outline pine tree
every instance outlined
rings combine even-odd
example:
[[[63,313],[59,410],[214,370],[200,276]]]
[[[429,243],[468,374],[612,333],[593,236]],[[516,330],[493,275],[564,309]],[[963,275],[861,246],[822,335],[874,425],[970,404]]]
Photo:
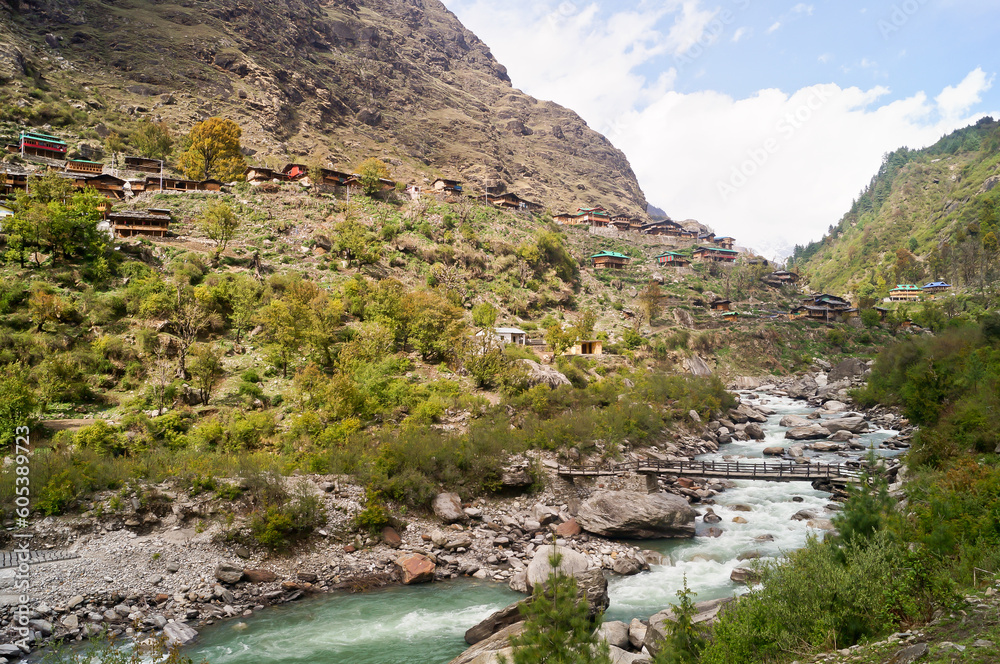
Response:
[[[576,578],[558,572],[560,555],[554,550],[549,562],[554,570],[543,587],[536,586],[531,601],[522,604],[521,614],[525,619],[524,630],[517,636],[511,637],[510,643],[515,648],[512,661],[501,656],[501,664],[612,664],[608,644],[596,638],[595,631],[601,620],[600,615],[595,622],[590,619],[587,600],[578,596]]]
[[[693,664],[698,661],[701,652],[705,646],[705,638],[693,622],[693,617],[697,612],[692,597],[696,594],[688,588],[685,574],[683,582],[683,589],[676,591],[681,603],[673,606],[675,620],[669,623],[667,637],[653,660],[653,664]]]

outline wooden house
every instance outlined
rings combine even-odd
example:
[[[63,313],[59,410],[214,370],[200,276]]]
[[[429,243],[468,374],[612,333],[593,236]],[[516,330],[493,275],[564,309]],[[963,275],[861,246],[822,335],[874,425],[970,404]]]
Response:
[[[677,267],[685,267],[690,265],[690,260],[684,255],[676,252],[668,251],[657,256],[655,259],[658,265],[662,266]]]
[[[103,171],[103,163],[80,159],[77,160],[67,160],[65,163],[65,168],[66,172],[78,173],[101,174]]]
[[[576,213],[561,213],[553,216],[553,220],[558,224],[563,225],[577,225],[582,223],[581,219],[583,215]]]
[[[705,233],[699,233],[697,236],[697,241],[701,243],[713,243],[715,240],[715,236],[714,232],[707,232]]]
[[[16,191],[26,191],[27,185],[29,174],[25,171],[8,165],[4,170],[0,171],[0,194],[10,196]]]
[[[938,295],[948,291],[953,287],[949,284],[942,281],[931,282],[923,286],[921,289],[924,294],[928,296],[928,299],[934,299]]]
[[[723,313],[723,319],[729,322],[734,322],[738,320],[740,313],[731,311],[727,311]]]
[[[579,208],[577,212],[579,219],[577,223],[590,225],[596,227],[606,227],[610,225],[611,221],[609,213],[603,207],[597,206],[598,207]]]
[[[770,286],[779,287],[788,284],[795,284],[799,279],[798,275],[789,271],[779,270],[766,275],[760,278],[764,283]]]
[[[160,237],[166,236],[169,231],[169,225],[171,221],[170,211],[165,209],[150,209],[146,210],[132,210],[112,212],[108,215],[108,220],[115,236],[122,237],[128,237],[138,235]]]
[[[523,345],[527,344],[527,333],[524,331],[517,328],[509,327],[500,327],[495,328],[495,332],[502,342],[506,344]]]
[[[434,191],[446,194],[459,195],[463,193],[461,182],[456,180],[440,178],[434,180],[431,186]]]
[[[81,188],[93,188],[99,193],[108,198],[123,200],[126,196],[126,180],[108,174],[95,175],[87,174],[67,174],[73,181],[74,186]],[[127,188],[131,193],[131,187]]]
[[[717,237],[712,243],[722,248],[732,250],[735,244],[735,239],[731,237]]]
[[[625,231],[633,230],[641,228],[642,222],[638,219],[629,215],[623,214],[618,214],[610,217],[610,223],[620,230]]]
[[[323,184],[335,186],[347,186],[349,182],[356,182],[356,176],[351,174],[330,169],[322,169],[323,180]]]
[[[57,137],[45,134],[30,132],[21,132],[19,140],[19,147],[21,154],[56,159],[64,159],[67,151],[67,144]]]
[[[899,301],[903,302],[910,301],[920,301],[922,294],[922,290],[919,286],[912,284],[899,284],[889,292],[890,301]]]
[[[600,340],[586,340],[578,342],[567,350],[564,354],[567,355],[594,355],[598,356],[603,355],[603,342]]]
[[[726,312],[730,311],[731,301],[724,299],[716,299],[709,304],[711,310],[713,311]]]
[[[124,169],[127,170],[148,173],[159,173],[162,171],[163,163],[162,161],[155,159],[138,156],[124,157]]]
[[[145,186],[146,190],[180,191],[221,191],[223,185],[221,181],[213,179],[208,179],[201,181],[197,181],[165,176],[163,177],[148,175],[145,179]]]
[[[14,216],[14,211],[9,207],[3,204],[0,204],[0,220],[10,216]]]
[[[496,195],[490,194],[486,195],[487,202],[503,209],[532,212],[537,212],[543,209],[541,205],[522,198],[516,194],[510,192]]]
[[[269,168],[258,166],[253,166],[246,169],[244,173],[244,177],[247,182],[253,184],[258,184],[266,182],[270,182],[276,180],[284,180],[284,174]]]
[[[682,237],[687,231],[678,223],[668,219],[656,221],[645,224],[640,227],[640,232],[647,235],[676,237]]]
[[[592,265],[595,269],[623,269],[629,265],[630,257],[617,252],[603,251],[590,257]]]
[[[693,259],[698,262],[715,262],[734,263],[738,256],[738,252],[734,250],[723,248],[701,246],[703,247],[696,247],[693,252]]]

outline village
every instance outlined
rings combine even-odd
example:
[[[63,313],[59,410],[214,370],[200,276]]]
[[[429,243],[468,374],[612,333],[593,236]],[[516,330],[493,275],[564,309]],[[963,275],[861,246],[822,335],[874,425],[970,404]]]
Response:
[[[14,213],[3,201],[13,197],[16,191],[27,191],[31,177],[51,172],[70,181],[77,189],[91,188],[107,199],[99,208],[106,221],[100,227],[114,237],[170,238],[173,219],[170,209],[158,207],[124,209],[116,204],[140,200],[141,194],[157,192],[223,192],[229,185],[216,179],[192,180],[172,175],[164,161],[143,156],[123,156],[110,164],[80,157],[71,159],[68,142],[55,135],[34,131],[21,131],[17,141],[5,145],[7,153],[20,155],[22,164],[0,163],[0,219]],[[773,289],[798,288],[799,274],[782,269],[770,271],[770,262],[748,250],[737,248],[735,238],[717,235],[693,220],[682,223],[666,218],[645,221],[629,213],[615,213],[597,205],[549,215],[554,223],[566,229],[585,228],[595,236],[659,246],[665,249],[652,258],[654,268],[690,273],[691,264],[748,265],[761,267],[759,280]],[[379,178],[379,193],[415,201],[429,195],[447,203],[457,203],[465,197],[508,212],[540,216],[548,213],[545,206],[512,192],[500,192],[486,187],[481,195],[467,194],[460,179],[436,178],[427,185],[397,183],[389,178]],[[267,190],[285,183],[296,183],[349,199],[361,193],[361,174],[298,163],[289,163],[280,169],[256,165],[247,167],[242,177],[249,185]],[[765,316],[774,320],[809,319],[826,323],[847,322],[859,316],[858,305],[841,296],[821,293],[800,296],[798,304],[785,311],[766,312]],[[938,280],[924,285],[900,284],[891,290],[884,303],[907,303],[930,300],[952,288],[950,284]],[[585,257],[593,271],[627,270],[638,259],[618,251],[603,250]],[[741,315],[727,298],[717,297],[706,302],[707,309],[725,321],[735,321]],[[497,328],[497,334],[504,342],[526,344],[527,334],[518,328]],[[566,351],[570,354],[601,355],[601,341],[585,341]],[[887,306],[873,307],[883,321],[889,313]]]

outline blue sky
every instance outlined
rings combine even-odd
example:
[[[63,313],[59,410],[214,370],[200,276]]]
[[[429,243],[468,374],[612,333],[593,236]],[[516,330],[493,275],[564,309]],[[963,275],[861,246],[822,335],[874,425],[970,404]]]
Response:
[[[677,219],[695,218],[772,258],[784,255],[794,244],[816,239],[846,211],[855,196],[874,174],[884,153],[901,146],[920,147],[987,114],[1000,115],[1000,87],[994,79],[1000,68],[1000,4],[993,0],[946,0],[767,2],[756,0],[575,1],[565,0],[443,0],[508,69],[515,87],[572,108],[626,153],[650,202]]]

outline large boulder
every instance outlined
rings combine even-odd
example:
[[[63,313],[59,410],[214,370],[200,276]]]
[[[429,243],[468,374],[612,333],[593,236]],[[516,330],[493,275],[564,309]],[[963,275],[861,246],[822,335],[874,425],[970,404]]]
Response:
[[[569,548],[555,545],[543,545],[536,550],[532,559],[527,568],[527,582],[529,590],[540,584],[544,585],[548,578],[553,572],[569,576],[575,576],[589,569],[590,565],[589,560],[586,556]],[[559,558],[557,567],[552,567],[551,560],[554,554]]]
[[[730,411],[731,415],[734,412],[743,418],[746,418],[742,421],[748,421],[752,422],[763,423],[767,421],[767,416],[761,412],[746,404],[742,404],[734,411]]]
[[[814,440],[826,438],[830,435],[830,431],[823,426],[816,424],[812,424],[807,426],[795,427],[787,430],[785,434],[785,439],[796,440]]]
[[[670,623],[677,621],[673,609],[667,609],[654,615],[650,618],[643,645],[654,656],[660,652],[663,643],[667,637]],[[696,625],[707,627],[715,622],[719,613],[734,598],[728,597],[694,604],[695,614],[692,618],[692,622]]]
[[[527,381],[532,387],[541,384],[545,384],[554,389],[562,385],[572,385],[567,377],[552,367],[542,365],[532,360],[522,359],[521,362],[524,366],[527,372]]]
[[[164,626],[163,631],[166,646],[168,647],[187,645],[196,639],[198,635],[197,631],[185,623],[181,622],[173,622]]]
[[[869,429],[869,423],[862,417],[857,416],[853,417],[845,417],[827,420],[824,421],[822,426],[832,433],[843,430],[858,434],[867,432]]]
[[[464,512],[460,498],[456,493],[442,493],[437,495],[433,501],[432,506],[434,512],[436,516],[446,523],[450,523],[463,522],[468,520],[468,515]]]
[[[797,399],[807,399],[815,395],[819,387],[815,377],[811,374],[806,374],[803,378],[794,382],[785,388],[786,393],[789,397]]]
[[[784,415],[779,422],[779,426],[791,428],[796,427],[810,426],[813,422],[805,417],[798,415]]]
[[[230,584],[234,584],[238,582],[243,578],[244,574],[243,568],[238,566],[227,563],[220,563],[215,570],[215,575],[216,579],[223,583]]]
[[[868,366],[866,362],[856,358],[850,358],[844,360],[833,367],[827,376],[830,383],[846,379],[851,380],[861,378],[868,372]]]
[[[489,637],[473,645],[448,664],[499,664],[501,655],[508,661],[512,660],[513,650],[509,643],[510,637],[519,635],[523,631],[524,623],[520,622],[508,626]]]
[[[476,625],[468,629],[464,636],[466,643],[473,645],[487,639],[501,630],[522,621],[521,608],[527,600],[514,603],[492,614]]]
[[[626,649],[630,647],[629,636],[629,625],[620,621],[604,621],[597,630],[595,635],[597,639],[607,642],[609,646],[614,646],[622,649]]]
[[[435,564],[428,558],[422,554],[412,553],[398,557],[395,562],[401,572],[403,584],[408,585],[433,581],[435,569]]]
[[[583,529],[591,533],[607,537],[638,539],[681,537],[693,537],[695,532],[695,513],[686,500],[674,494],[662,493],[649,494],[629,491],[603,491],[596,494],[580,506],[576,519]]]
[[[763,440],[765,437],[765,433],[762,427],[757,422],[751,422],[745,427],[744,431],[752,440]]]
[[[697,355],[694,355],[684,360],[685,367],[692,375],[704,377],[712,375],[712,371],[708,364],[701,358]]]

